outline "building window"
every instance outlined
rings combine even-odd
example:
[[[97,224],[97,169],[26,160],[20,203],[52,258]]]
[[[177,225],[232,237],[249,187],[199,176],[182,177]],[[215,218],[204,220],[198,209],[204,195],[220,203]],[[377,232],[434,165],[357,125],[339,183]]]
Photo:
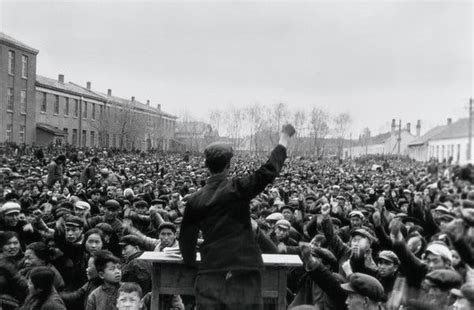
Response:
[[[41,112],[46,112],[47,110],[47,95],[46,93],[42,93],[43,95],[41,106]]]
[[[68,128],[63,128],[63,131],[65,135],[65,142],[68,143]]]
[[[13,88],[8,88],[7,91],[7,110],[9,111],[13,111],[14,107],[14,92]]]
[[[26,126],[24,125],[20,125],[19,134],[19,143],[21,144],[25,143],[25,136]]]
[[[86,130],[83,130],[82,133],[82,147],[86,147],[87,143],[87,134]]]
[[[24,78],[28,78],[28,57],[24,55],[22,55],[22,77]]]
[[[21,113],[25,113],[26,115],[26,109],[27,105],[26,102],[26,90],[22,90],[20,93],[20,101]]]
[[[90,136],[90,146],[93,147],[95,146],[95,132],[93,131],[91,131]]]
[[[77,146],[78,133],[77,129],[73,129],[72,132],[72,144],[75,146]]]
[[[15,67],[15,52],[13,51],[9,51],[8,54],[8,73],[12,75],[14,75]]]
[[[87,118],[87,103],[86,101],[82,102],[84,103],[83,108],[83,118]]]
[[[68,116],[69,114],[69,99],[70,98],[66,97],[65,100],[64,115]]]
[[[59,96],[57,95],[55,95],[54,110],[54,114],[57,115],[59,114]]]
[[[12,138],[13,124],[7,124],[6,133],[7,137],[7,141],[10,142],[12,142],[13,139]]]
[[[95,120],[96,113],[95,108],[95,103],[92,103],[91,105],[92,115],[92,119]]]
[[[77,117],[78,117],[79,113],[79,103],[77,99],[74,99],[75,106],[74,107],[74,115],[72,116]]]

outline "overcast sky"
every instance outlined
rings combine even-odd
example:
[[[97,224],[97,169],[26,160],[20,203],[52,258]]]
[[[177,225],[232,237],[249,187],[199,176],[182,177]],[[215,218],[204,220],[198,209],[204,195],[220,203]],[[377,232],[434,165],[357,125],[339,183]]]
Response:
[[[0,30],[39,50],[37,73],[52,78],[63,72],[66,79],[83,85],[90,80],[94,89],[105,92],[110,87],[115,95],[162,104],[163,110],[180,116],[185,110],[199,118],[208,117],[210,108],[243,105],[255,102],[269,105],[284,101],[289,107],[308,110],[316,104],[332,113],[349,112],[354,120],[350,130],[356,137],[367,125],[373,134],[388,130],[392,117],[414,124],[418,118],[423,120],[423,131],[445,122],[447,117],[457,118],[467,116],[468,100],[473,94],[473,6],[471,1],[300,1],[112,1],[35,1],[0,0]]]

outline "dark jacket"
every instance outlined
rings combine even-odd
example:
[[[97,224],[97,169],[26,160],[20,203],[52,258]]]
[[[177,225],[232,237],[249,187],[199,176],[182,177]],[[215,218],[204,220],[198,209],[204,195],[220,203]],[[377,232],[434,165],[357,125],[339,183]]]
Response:
[[[40,298],[36,295],[29,295],[20,309],[23,310],[32,310],[36,309],[45,310],[66,310],[64,303],[54,288],[51,293],[45,300],[40,308],[37,308],[39,302],[40,303],[41,302]]]
[[[122,282],[134,282],[140,285],[144,295],[151,290],[151,285],[152,265],[149,261],[139,260],[138,257],[142,255],[143,252],[138,252],[132,255],[126,260],[122,266]]]
[[[68,310],[85,310],[87,303],[87,299],[91,292],[101,285],[103,281],[99,278],[98,278],[87,281],[88,282],[78,289],[74,291],[70,292],[61,292],[60,295],[66,306]]]
[[[200,248],[201,256],[200,273],[220,271],[239,270],[254,270],[264,268],[260,250],[255,240],[250,221],[250,200],[258,194],[279,175],[286,158],[286,148],[278,144],[272,152],[268,161],[252,174],[242,178],[228,179],[224,173],[214,175],[209,178],[205,186],[189,198],[184,214],[180,232],[179,242],[184,262],[189,265],[196,265],[196,247],[199,230],[203,232],[204,241]]]

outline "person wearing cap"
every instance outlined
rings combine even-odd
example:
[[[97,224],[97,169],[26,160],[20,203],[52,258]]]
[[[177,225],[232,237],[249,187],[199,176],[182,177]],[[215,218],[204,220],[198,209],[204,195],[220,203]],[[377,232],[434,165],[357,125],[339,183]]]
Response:
[[[100,161],[101,160],[97,157],[93,157],[88,165],[82,171],[80,180],[84,187],[94,186],[95,182],[96,182],[97,168]]]
[[[74,205],[74,214],[79,217],[85,219],[88,215],[90,210],[90,206],[88,202],[84,201],[77,201]]]
[[[117,200],[113,199],[108,199],[104,204],[104,216],[96,216],[88,219],[88,223],[89,227],[95,227],[99,223],[104,222],[110,225],[113,229],[116,234],[120,237],[122,234],[122,222],[119,217],[121,209],[121,205]]]
[[[100,201],[101,196],[101,192],[100,189],[94,189],[90,191],[90,198],[88,201],[88,202],[90,206],[90,212],[91,216],[93,216],[100,215],[101,211],[101,210],[103,207]]]
[[[142,239],[135,235],[126,235],[120,239],[119,243],[122,248],[122,256],[123,260],[122,271],[122,281],[127,282],[134,282],[139,284],[145,294],[151,290],[152,263],[148,261],[138,259],[143,253],[143,246]]]
[[[382,250],[378,255],[376,261],[378,269],[378,273],[377,278],[383,286],[387,297],[389,297],[394,287],[395,281],[397,280],[399,267],[400,267],[400,261],[397,256],[393,251],[387,250]]]
[[[26,245],[32,242],[41,241],[41,235],[35,227],[35,226],[30,223],[26,220],[20,219],[21,207],[17,202],[9,201],[0,206],[0,231],[12,231],[16,233],[19,237],[22,249],[24,250]]]
[[[285,219],[280,219],[282,220],[277,221],[273,228],[273,230],[270,234],[270,238],[277,247],[280,254],[297,254],[297,247],[298,243],[294,239],[290,238],[290,232],[291,226],[290,222]]]
[[[347,294],[346,304],[349,310],[367,309],[368,310],[379,310],[381,305],[386,299],[384,289],[380,282],[374,277],[361,273],[354,273],[349,278],[349,282],[341,285],[341,287]]]
[[[362,228],[365,218],[365,217],[361,211],[356,210],[349,212],[350,224],[339,229],[338,234],[342,241],[344,242],[348,242],[350,238],[350,235],[351,231],[357,229]]]
[[[255,240],[250,219],[250,200],[256,196],[279,175],[286,158],[286,148],[295,131],[292,125],[285,125],[281,131],[279,145],[274,148],[268,161],[255,172],[244,177],[231,179],[227,177],[233,152],[230,146],[220,143],[214,143],[205,148],[205,163],[211,174],[205,186],[198,191],[189,198],[184,214],[179,237],[179,243],[184,261],[187,265],[196,266],[196,246],[200,229],[203,233],[204,243],[200,246],[201,260],[195,282],[196,304],[201,309],[214,309],[223,305],[239,306],[240,309],[262,309],[261,274],[263,263],[260,250]]]
[[[63,167],[66,163],[66,159],[65,155],[62,154],[58,156],[53,160],[51,162],[47,167],[48,175],[46,183],[49,188],[50,188],[57,182],[62,183],[63,179]]]

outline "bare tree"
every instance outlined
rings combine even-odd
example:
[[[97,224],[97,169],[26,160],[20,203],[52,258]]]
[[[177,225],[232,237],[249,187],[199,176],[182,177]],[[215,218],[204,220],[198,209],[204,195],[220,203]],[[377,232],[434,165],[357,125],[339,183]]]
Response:
[[[338,140],[337,147],[337,155],[340,159],[341,158],[344,145],[344,139],[347,129],[352,121],[351,116],[347,113],[339,113],[334,119],[334,128],[335,136],[336,136]]]
[[[211,126],[216,129],[219,133],[220,135],[221,131],[221,126],[223,122],[223,111],[219,109],[213,109],[215,110],[211,110],[209,118]]]
[[[306,123],[306,115],[304,111],[302,110],[298,110],[293,113],[293,118],[292,123],[294,126],[296,130],[295,144],[293,148],[293,152],[297,154],[301,152],[304,146],[302,142],[302,137],[305,135],[304,130]]]
[[[264,118],[265,112],[264,114],[265,107],[258,103],[256,103],[246,108],[246,119],[248,124],[248,128],[250,128],[250,138],[251,140],[250,145],[250,149],[254,148],[254,152],[257,153],[263,149],[260,143],[259,139],[257,139],[257,134],[261,132],[264,127]]]
[[[313,107],[311,114],[311,118],[310,122],[311,126],[311,134],[313,141],[317,157],[323,156],[325,148],[325,144],[324,140],[329,132],[329,126],[327,122],[329,116],[327,112],[322,109],[317,107]]]

